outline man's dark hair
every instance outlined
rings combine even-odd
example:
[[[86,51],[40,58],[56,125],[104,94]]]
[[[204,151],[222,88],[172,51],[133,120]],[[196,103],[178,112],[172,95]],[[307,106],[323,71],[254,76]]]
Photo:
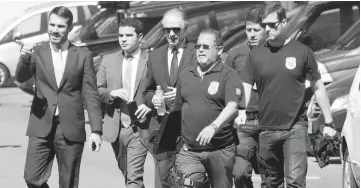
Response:
[[[203,34],[212,34],[215,38],[215,45],[218,46],[223,46],[223,38],[221,32],[217,30],[209,28],[202,30],[200,34],[200,35]]]
[[[275,2],[271,2],[266,5],[265,10],[264,17],[265,17],[274,12],[278,13],[277,14],[277,16],[279,21],[284,21],[282,20],[286,19],[286,11],[284,7],[282,6],[281,2],[277,1],[273,1]]]
[[[138,19],[134,18],[126,18],[124,19],[120,22],[118,26],[120,27],[124,27],[129,26],[127,27],[132,27],[134,28],[137,35],[140,35],[138,34],[145,32],[143,31],[144,27],[143,24]]]
[[[265,12],[264,7],[251,7],[246,15],[245,20],[245,22],[252,22],[257,24],[261,24],[262,22],[262,18],[263,20],[264,14]]]
[[[68,26],[72,25],[73,21],[73,15],[71,11],[66,7],[62,6],[58,6],[53,9],[52,10],[49,15],[49,17],[53,14],[57,15],[63,18],[68,19],[67,24]]]

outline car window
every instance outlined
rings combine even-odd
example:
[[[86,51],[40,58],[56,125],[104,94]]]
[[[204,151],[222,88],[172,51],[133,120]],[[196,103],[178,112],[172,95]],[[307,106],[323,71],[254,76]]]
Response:
[[[201,15],[203,16],[198,16],[190,19],[188,23],[188,27],[186,33],[186,38],[191,42],[196,42],[200,32],[205,28],[209,28],[210,27],[210,23],[209,16],[207,15]]]
[[[116,15],[112,15],[114,16],[110,16],[104,19],[102,19],[102,22],[98,22],[94,25],[95,29],[95,31],[98,37],[104,37],[110,35],[117,35],[118,31],[118,28],[117,19]]]
[[[319,16],[312,24],[309,28],[306,34],[303,35],[307,36],[303,39],[303,42],[310,47],[315,51],[328,47],[334,44],[346,30],[353,26],[351,25],[359,19],[359,14],[359,10],[357,6],[350,6],[348,7],[344,7],[329,9],[322,12]],[[350,10],[353,11],[351,15],[348,11]]]
[[[21,33],[23,37],[27,37],[32,36],[38,34],[40,34],[41,30],[41,14],[37,14],[25,20],[15,27],[14,30],[15,32],[19,32]]]
[[[337,40],[336,44],[332,47],[330,47],[331,49],[342,50],[351,50],[356,48],[359,47],[360,43],[360,21],[358,20],[354,25]]]
[[[243,21],[248,10],[247,8],[237,8],[233,10],[223,10],[219,12],[216,13],[216,18],[218,22],[219,28],[221,30],[228,26],[232,25],[236,23],[243,22]]]
[[[84,11],[84,16],[85,20],[89,20],[95,13],[99,12],[99,8],[98,10],[97,6],[93,5],[89,5],[87,6],[82,6],[82,8]]]
[[[0,42],[0,44],[2,44],[7,43],[12,41],[13,32],[11,31],[9,32],[7,32],[9,33],[5,35]]]
[[[72,13],[73,15],[73,23],[76,23],[74,24],[78,23],[78,11],[77,6],[72,6],[74,7],[68,7]]]
[[[111,35],[112,36],[113,36],[117,35],[118,31],[117,22],[117,15],[115,11],[111,10],[105,10],[107,11],[98,12],[94,15],[93,15],[91,19],[86,22],[77,37],[81,41],[85,41],[97,39]]]

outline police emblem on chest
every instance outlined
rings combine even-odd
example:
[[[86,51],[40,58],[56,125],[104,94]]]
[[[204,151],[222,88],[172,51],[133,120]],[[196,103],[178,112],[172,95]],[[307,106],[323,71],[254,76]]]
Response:
[[[294,57],[287,57],[285,60],[285,64],[286,68],[290,69],[291,70],[295,68],[296,68],[296,58]]]
[[[219,82],[213,81],[212,81],[209,86],[208,89],[208,93],[211,95],[213,95],[217,93],[219,86]]]

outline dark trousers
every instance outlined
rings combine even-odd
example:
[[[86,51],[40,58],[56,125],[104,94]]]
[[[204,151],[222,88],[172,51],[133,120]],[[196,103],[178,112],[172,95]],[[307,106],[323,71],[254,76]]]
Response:
[[[49,135],[45,138],[29,137],[25,167],[24,178],[29,188],[49,188],[47,182],[50,176],[53,162],[55,155],[57,160],[59,169],[59,188],[77,188],[79,180],[79,173],[82,155],[84,146],[84,142],[75,142],[67,140],[63,135],[58,117],[54,117],[53,126]]]
[[[174,164],[174,159],[173,157],[168,159],[159,161],[155,159],[154,158],[155,170],[155,188],[171,188],[175,185],[174,184],[171,179],[171,169],[173,168]]]
[[[271,131],[269,130],[263,131],[259,134],[260,150],[260,160],[265,176],[265,181],[268,188],[284,188],[284,178],[286,178],[286,183],[288,188],[306,188],[307,160],[307,125],[299,125],[295,124],[290,130],[278,131]]]
[[[112,145],[113,150],[115,154],[116,160],[117,160],[119,169],[121,170],[125,179],[126,187],[129,188],[144,188],[143,178],[144,170],[144,164],[146,159],[147,151],[146,147],[141,143],[136,127],[127,127],[129,128],[120,127],[119,135],[117,139]]]
[[[232,173],[235,162],[235,158],[236,150],[235,145],[231,145],[221,149],[212,151],[208,151],[198,152],[181,149],[176,155],[175,161],[175,165],[176,171],[180,172],[183,178],[186,178],[196,182],[202,182],[206,179],[206,175],[208,175],[209,182],[212,188],[232,188],[233,182],[233,178]]]
[[[235,188],[253,188],[252,175],[252,170],[257,167],[257,163],[258,141],[258,120],[247,120],[246,125],[243,125],[241,128],[237,129],[237,133],[240,145],[239,143],[236,148],[237,152],[236,157],[236,161],[234,167],[234,172],[233,170]],[[265,187],[264,179],[264,175],[260,174],[262,181],[261,188]]]

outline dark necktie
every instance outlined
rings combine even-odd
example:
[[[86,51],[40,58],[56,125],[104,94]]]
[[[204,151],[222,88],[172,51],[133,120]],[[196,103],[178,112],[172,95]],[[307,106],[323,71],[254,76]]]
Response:
[[[177,76],[178,63],[178,59],[177,54],[178,54],[178,50],[177,48],[173,48],[172,52],[173,56],[172,58],[171,65],[170,74],[171,82],[173,85]]]

